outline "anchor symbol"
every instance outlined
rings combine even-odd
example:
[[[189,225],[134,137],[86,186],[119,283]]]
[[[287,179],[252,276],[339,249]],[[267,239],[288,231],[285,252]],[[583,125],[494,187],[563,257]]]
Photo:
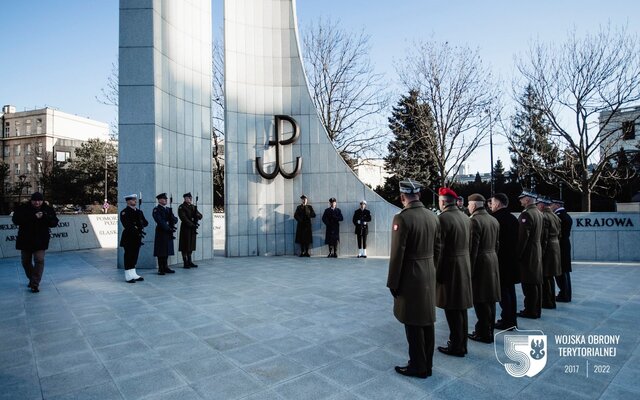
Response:
[[[88,225],[86,223],[82,223],[82,226],[81,233],[87,233],[90,231],[87,228]]]
[[[301,157],[296,157],[296,165],[294,171],[290,172],[286,172],[280,165],[280,146],[293,144],[299,139],[300,131],[298,124],[292,117],[285,115],[275,115],[275,140],[269,140],[268,145],[271,146],[276,146],[276,160],[274,170],[270,173],[265,172],[262,167],[262,157],[256,157],[256,167],[259,173],[263,178],[271,180],[275,178],[280,173],[285,179],[292,179],[300,173],[302,164],[302,160]],[[289,122],[293,128],[293,133],[291,137],[285,140],[277,140],[280,138],[281,126],[283,121]]]

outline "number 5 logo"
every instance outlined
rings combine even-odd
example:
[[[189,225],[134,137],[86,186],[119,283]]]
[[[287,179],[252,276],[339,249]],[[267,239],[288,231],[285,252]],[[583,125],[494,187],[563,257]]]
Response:
[[[540,373],[546,365],[548,349],[547,343],[547,336],[541,331],[520,331],[516,329],[513,332],[505,331],[497,333],[494,342],[494,348],[497,360],[504,366],[507,373],[514,377],[522,377],[524,376],[533,377]],[[501,352],[498,351],[499,336],[503,336],[503,347]],[[501,361],[499,354],[503,356]],[[505,355],[507,360],[503,359]]]

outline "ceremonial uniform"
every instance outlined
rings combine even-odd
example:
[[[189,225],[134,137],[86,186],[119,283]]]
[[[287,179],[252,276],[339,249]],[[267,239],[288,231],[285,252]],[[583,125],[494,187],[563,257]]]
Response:
[[[158,204],[153,210],[152,214],[153,218],[156,223],[154,242],[154,251],[153,255],[158,258],[158,274],[163,275],[166,273],[174,273],[174,271],[168,267],[168,257],[174,255],[174,233],[176,230],[175,224],[178,222],[178,218],[174,216],[172,209],[162,204]],[[165,192],[155,197],[159,200],[167,200]]]
[[[396,371],[404,375],[415,376],[425,378],[431,375],[434,346],[434,324],[436,319],[435,306],[435,266],[439,256],[440,238],[438,218],[416,198],[406,204],[402,211],[394,216],[393,222],[387,286],[394,297],[394,315],[398,321],[404,324],[409,350],[410,361],[406,367],[396,367]],[[410,191],[410,195],[418,194],[422,186],[413,180],[400,182],[400,190]]]
[[[332,206],[324,210],[322,218],[323,223],[326,225],[325,242],[329,247],[329,253],[328,257],[337,257],[337,246],[339,242],[339,222],[343,221],[343,217],[340,209],[335,206],[336,198],[332,198],[328,201]]]
[[[357,242],[359,251],[358,258],[366,258],[367,239],[368,233],[368,223],[372,220],[370,211],[366,207],[367,202],[363,199],[361,202],[361,207],[357,209],[354,213],[352,220],[355,227],[355,233],[357,237]],[[362,205],[366,206],[363,209]]]
[[[520,282],[517,257],[518,225],[518,220],[506,208],[502,208],[490,214],[498,221],[500,226],[499,235],[499,240],[498,259],[500,276],[501,298],[500,302],[501,310],[501,318],[496,325],[496,329],[506,329],[512,327],[517,327],[517,301],[515,288],[515,284]]]
[[[191,204],[191,193],[187,193],[182,196],[185,200],[178,208],[178,216],[181,222],[179,234],[179,244],[178,249],[182,254],[183,261],[185,269],[193,268],[197,268],[198,266],[192,262],[192,252],[196,250],[197,229],[199,226],[199,222],[204,216],[199,212],[196,205]]]
[[[311,219],[317,217],[312,206],[306,203],[307,198],[304,194],[301,197],[303,204],[298,205],[293,218],[297,221],[295,243],[300,244],[301,250],[300,257],[310,257],[309,250],[309,246],[312,242],[312,226]]]
[[[473,303],[477,318],[474,333],[469,336],[473,340],[489,343],[493,342],[493,327],[495,320],[495,312],[496,302],[500,300],[500,289],[499,268],[497,252],[499,247],[499,222],[490,216],[484,207],[478,207],[472,213],[470,219],[471,223],[470,232],[471,236],[470,255],[472,282]],[[483,196],[475,194],[469,197],[469,201],[485,201]]]
[[[543,214],[545,228],[542,241],[543,265],[543,277],[542,308],[556,309],[555,290],[555,277],[562,274],[559,237],[561,229],[561,221],[547,205],[544,209]]]
[[[554,211],[559,218],[561,222],[560,247],[561,255],[561,264],[562,274],[556,277],[556,282],[559,288],[559,292],[556,300],[560,302],[570,302],[572,295],[570,274],[572,270],[571,261],[571,245],[570,236],[573,222],[571,217],[567,212],[563,206],[565,204],[560,200],[554,200],[553,202],[561,206]]]
[[[539,318],[541,315],[541,290],[543,278],[542,267],[542,249],[540,239],[541,239],[543,224],[543,217],[534,204],[529,204],[518,217],[519,227],[517,252],[520,277],[524,298],[524,310],[519,313],[519,316],[527,318]],[[529,193],[524,196],[535,198],[534,194]]]
[[[137,275],[136,268],[140,248],[143,244],[142,241],[145,235],[144,228],[148,226],[148,222],[144,216],[143,212],[136,207],[137,196],[135,194],[124,197],[128,204],[120,213],[120,221],[124,227],[119,245],[124,248],[124,258],[125,280],[130,283],[144,280],[141,276]]]
[[[454,204],[441,205],[442,212],[439,216],[441,239],[441,250],[437,270],[436,303],[437,307],[444,309],[450,331],[448,347],[438,347],[438,350],[446,354],[463,357],[467,350],[468,319],[467,314],[467,309],[473,306],[470,258],[469,252],[470,240],[470,219]],[[455,193],[450,189],[442,188],[439,192],[440,197],[451,197],[451,201],[456,198]]]

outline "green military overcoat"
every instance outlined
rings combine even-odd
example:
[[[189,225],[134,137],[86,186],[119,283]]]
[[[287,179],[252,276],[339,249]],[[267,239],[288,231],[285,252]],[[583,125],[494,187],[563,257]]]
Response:
[[[474,303],[485,302],[495,302],[500,301],[500,276],[498,256],[497,254],[499,247],[499,233],[500,227],[499,222],[488,213],[485,208],[477,208],[470,217],[471,225],[471,234],[470,255],[472,279],[472,285],[473,299]]]
[[[426,326],[434,324],[435,320],[435,266],[439,256],[440,240],[440,227],[438,219],[432,211],[426,209],[420,201],[415,201],[410,203],[399,213],[394,216],[393,222],[387,287],[398,292],[394,299],[394,316],[402,323],[407,325]]]
[[[470,258],[469,252],[470,240],[470,219],[454,205],[450,205],[439,215],[441,244],[439,261],[437,267],[436,305],[440,308],[454,310],[462,310],[473,306]]]
[[[178,250],[181,252],[192,252],[196,250],[197,229],[199,222],[204,216],[197,210],[197,206],[193,204],[182,203],[178,208],[178,216],[181,222],[179,234],[179,243]]]
[[[546,231],[541,242],[543,258],[543,277],[552,277],[561,275],[562,273],[560,244],[559,240],[561,233],[561,220],[549,207],[545,207],[543,214],[545,230]]]
[[[542,284],[542,255],[541,238],[543,226],[543,218],[542,213],[538,211],[535,205],[531,204],[521,213],[518,219],[519,224],[518,243],[518,248],[517,252],[521,281],[524,284]]]

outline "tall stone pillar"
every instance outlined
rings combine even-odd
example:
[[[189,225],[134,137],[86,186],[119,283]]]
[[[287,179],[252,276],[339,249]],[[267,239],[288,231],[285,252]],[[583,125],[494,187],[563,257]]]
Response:
[[[198,207],[204,215],[199,232],[194,260],[211,258],[213,254],[213,206],[211,128],[211,77],[212,59],[211,0],[120,0],[119,71],[119,138],[118,205],[121,210],[125,205],[123,196],[130,193],[142,193],[143,201],[142,210],[150,223],[140,254],[138,268],[155,268],[157,262],[153,257],[153,241],[155,224],[152,218],[152,210],[156,203],[155,195],[162,192],[173,195],[173,208],[176,215],[178,206],[182,201],[182,194],[188,192],[199,196]],[[174,243],[177,256],[169,259],[171,264],[179,261],[177,238]],[[122,268],[122,249],[119,250],[118,265]]]

